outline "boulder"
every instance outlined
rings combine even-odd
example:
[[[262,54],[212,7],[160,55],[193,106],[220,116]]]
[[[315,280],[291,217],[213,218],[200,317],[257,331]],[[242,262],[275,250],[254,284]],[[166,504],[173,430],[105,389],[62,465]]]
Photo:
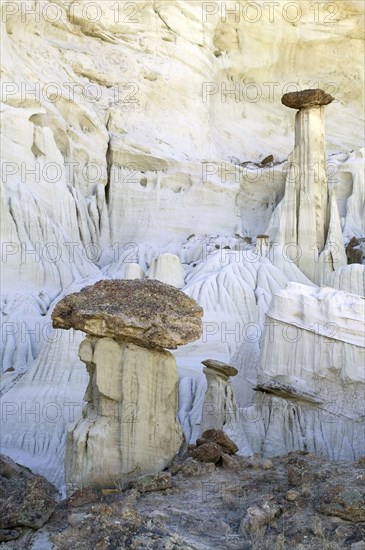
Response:
[[[96,337],[108,337],[120,341],[129,341],[143,347],[161,349],[165,348],[175,349],[180,345],[186,344],[199,338],[202,331],[202,320],[203,310],[194,300],[172,286],[155,280],[102,280],[91,286],[85,287],[79,292],[66,296],[56,306],[52,314],[53,327],[67,329],[74,328]]]
[[[0,540],[11,540],[20,536],[20,531],[13,528],[26,527],[34,529],[40,529],[52,514],[56,505],[57,489],[42,476],[35,475],[27,468],[16,463],[7,456],[0,455]]]
[[[318,106],[322,106],[330,104],[334,99],[331,95],[327,93],[320,89],[308,89],[304,90],[295,92],[291,92],[284,94],[281,100],[284,105],[290,108],[296,109],[300,109],[313,107]]]
[[[347,255],[348,264],[362,264],[363,252],[363,251],[360,247],[362,240],[355,238],[357,237],[352,237],[346,247],[346,257]]]
[[[226,454],[235,454],[238,450],[237,446],[222,430],[214,429],[210,429],[203,432],[201,439],[207,441],[211,441],[218,444]]]
[[[172,487],[171,478],[171,472],[162,472],[157,474],[144,475],[130,482],[129,486],[134,489],[141,493],[160,491],[163,491]]]
[[[278,516],[282,513],[282,507],[274,501],[273,501],[271,496],[263,498],[255,505],[248,508],[245,515],[240,524],[239,533],[244,534],[254,534],[259,532],[263,528],[274,520]]]
[[[345,520],[356,523],[361,522],[365,522],[365,491],[363,486],[355,487],[347,486],[338,482],[334,482],[326,485],[319,496],[316,508],[322,514],[339,517]]]
[[[212,441],[208,441],[197,447],[190,452],[192,458],[201,462],[211,462],[215,464],[219,461],[221,457],[223,452],[221,447]]]

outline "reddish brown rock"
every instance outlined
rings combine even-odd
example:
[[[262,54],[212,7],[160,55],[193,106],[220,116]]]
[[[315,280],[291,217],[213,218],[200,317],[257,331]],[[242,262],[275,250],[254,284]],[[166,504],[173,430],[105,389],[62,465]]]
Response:
[[[281,102],[286,106],[290,108],[297,109],[309,108],[315,106],[329,105],[334,99],[331,95],[327,93],[320,89],[308,89],[302,91],[294,92],[290,92],[286,94],[282,97]]]
[[[209,429],[204,432],[201,437],[202,440],[206,440],[211,441],[219,445],[225,453],[230,454],[235,454],[238,450],[237,446],[222,430],[214,429]]]
[[[361,264],[362,262],[363,253],[361,249],[356,247],[359,247],[361,243],[361,240],[356,238],[357,237],[352,237],[346,247],[346,253],[348,264]]]
[[[146,348],[162,348],[175,349],[180,345],[186,344],[199,338],[202,331],[202,321],[203,309],[192,299],[174,287],[156,280],[102,280],[91,286],[83,288],[80,292],[68,295],[59,302],[54,309],[52,315],[53,327],[64,329],[76,328],[96,337],[109,337],[115,340],[132,342]]]
[[[190,452],[192,458],[201,462],[211,462],[215,464],[219,461],[222,455],[222,448],[214,442],[210,441],[198,447]]]

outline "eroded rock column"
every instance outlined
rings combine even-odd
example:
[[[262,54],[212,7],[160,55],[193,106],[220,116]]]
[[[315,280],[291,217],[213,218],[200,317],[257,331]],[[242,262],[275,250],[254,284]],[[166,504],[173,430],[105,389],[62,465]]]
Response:
[[[232,439],[236,444],[240,454],[250,456],[253,454],[251,447],[247,439],[240,416],[239,404],[236,401],[232,385],[230,378],[235,376],[239,373],[235,367],[213,359],[208,359],[201,362],[205,366],[204,371],[207,378],[207,387],[202,408],[202,414],[200,426],[200,435],[207,433],[207,430],[211,432],[224,430],[224,433]]]
[[[202,415],[200,429],[200,434],[206,430],[211,428],[222,429],[224,425],[234,423],[238,421],[238,408],[235,399],[232,385],[230,381],[230,376],[236,376],[238,372],[236,368],[219,361],[211,359],[208,359],[202,362],[207,380],[207,388],[204,399],[202,410]]]
[[[66,480],[70,490],[80,486],[91,485],[101,487],[116,486],[140,474],[157,472],[168,466],[181,444],[181,429],[176,420],[178,375],[174,356],[168,351],[144,348],[128,342],[121,343],[109,338],[87,338],[81,343],[79,354],[82,361],[86,364],[90,379],[84,399],[87,403],[82,412],[82,416],[71,427],[68,434],[65,465]]]
[[[342,236],[338,230],[338,218],[337,206],[329,189],[326,170],[325,129],[324,106],[330,104],[334,98],[320,89],[313,89],[285,94],[282,99],[282,103],[288,107],[298,110],[295,122],[295,147],[290,159],[290,165],[286,183],[285,195],[278,236],[278,241],[281,246],[296,248],[292,256],[296,264],[307,277],[317,283],[321,283],[324,276],[321,255],[327,245],[326,257],[332,254],[333,258],[329,258],[327,263],[334,263],[327,267],[332,270],[340,266],[339,262],[343,263],[342,246]],[[327,241],[330,236],[331,242]]]
[[[67,296],[58,303],[52,315],[53,325],[58,328],[76,328],[89,334],[80,345],[79,356],[86,365],[90,379],[85,395],[86,404],[80,417],[70,427],[67,438],[65,470],[68,493],[87,486],[106,488],[121,487],[129,480],[139,475],[161,471],[171,463],[182,442],[181,428],[176,419],[178,407],[178,376],[175,357],[163,347],[172,349],[196,339],[201,335],[202,310],[194,300],[172,286],[153,280],[109,280],[84,288],[81,292]]]

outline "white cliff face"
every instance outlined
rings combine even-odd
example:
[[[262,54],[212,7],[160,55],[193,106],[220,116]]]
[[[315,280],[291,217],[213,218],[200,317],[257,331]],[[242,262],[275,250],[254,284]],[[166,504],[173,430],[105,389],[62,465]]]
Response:
[[[96,1],[95,13],[86,0],[69,2],[2,2],[2,146],[1,232],[2,236],[2,398],[7,408],[2,420],[3,451],[60,485],[64,482],[63,463],[67,428],[81,409],[88,378],[77,354],[81,334],[70,344],[68,335],[50,328],[50,311],[63,295],[104,278],[131,278],[155,277],[181,288],[205,308],[203,339],[175,352],[179,375],[179,418],[188,442],[198,437],[207,382],[199,362],[208,356],[234,364],[240,372],[232,381],[236,400],[247,419],[258,394],[251,389],[257,382],[265,318],[273,295],[292,281],[315,287],[308,274],[287,256],[287,242],[255,255],[257,234],[277,234],[286,184],[289,156],[294,146],[294,113],[279,103],[283,92],[320,86],[337,98],[326,110],[327,177],[331,199],[339,212],[329,224],[337,238],[341,229],[344,241],[365,236],[365,199],[363,139],[363,4],[356,1],[337,1],[338,12],[333,15],[320,4],[315,11],[311,2],[301,2],[298,18],[281,1],[272,13],[263,5],[258,17],[243,0],[229,5],[241,11],[224,16],[222,3],[213,3],[215,13],[208,13],[203,2],[167,1],[140,1],[134,14],[126,2]],[[329,275],[322,269],[320,283],[352,293],[362,293],[360,267],[345,266]],[[278,409],[277,428],[272,428],[272,440],[280,440],[284,418]],[[350,343],[341,341],[350,362],[359,360]],[[342,256],[329,258],[330,271],[344,264]],[[256,435],[249,441],[255,451],[262,445]],[[271,153],[274,157],[273,165],[259,165]],[[338,311],[332,308],[330,322],[337,322]],[[327,449],[338,449],[335,435]],[[39,416],[26,413],[39,405]],[[343,361],[336,355],[337,370]],[[342,393],[342,377],[336,381]]]
[[[274,296],[268,314],[260,361],[257,371],[257,398],[248,415],[242,418],[248,439],[254,450],[272,456],[296,449],[301,449],[325,455],[337,460],[355,458],[363,454],[363,427],[365,379],[364,374],[365,352],[364,337],[364,299],[357,295],[324,287],[318,290],[291,282],[287,288]]]
[[[331,287],[362,296],[365,296],[365,265],[356,264],[352,264],[336,270],[327,277],[327,286]]]

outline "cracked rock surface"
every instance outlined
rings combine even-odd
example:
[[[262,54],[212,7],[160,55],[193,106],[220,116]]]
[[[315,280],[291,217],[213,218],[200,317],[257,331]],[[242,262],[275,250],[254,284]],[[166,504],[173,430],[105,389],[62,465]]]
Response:
[[[205,463],[198,463],[191,458],[176,460],[169,471],[149,479],[147,492],[146,480],[125,491],[93,490],[83,489],[57,505],[55,513],[45,526],[36,533],[28,531],[17,541],[8,542],[6,549],[36,548],[37,539],[43,541],[43,549],[68,550],[88,550],[92,548],[99,550],[130,549],[211,550],[219,548],[225,550],[322,550],[326,548],[333,550],[360,550],[365,540],[365,463],[363,458],[355,462],[331,462],[324,458],[304,452],[295,452],[273,458],[271,468],[267,470],[265,460],[257,455],[251,458],[231,457],[235,463],[223,467]]]
[[[118,340],[129,341],[143,347],[176,349],[180,345],[185,344],[200,337],[202,327],[201,318],[203,314],[203,310],[194,300],[172,286],[156,280],[102,280],[91,286],[87,286],[79,292],[66,296],[56,306],[52,314],[53,327],[65,329],[76,328],[96,337],[108,337]]]

